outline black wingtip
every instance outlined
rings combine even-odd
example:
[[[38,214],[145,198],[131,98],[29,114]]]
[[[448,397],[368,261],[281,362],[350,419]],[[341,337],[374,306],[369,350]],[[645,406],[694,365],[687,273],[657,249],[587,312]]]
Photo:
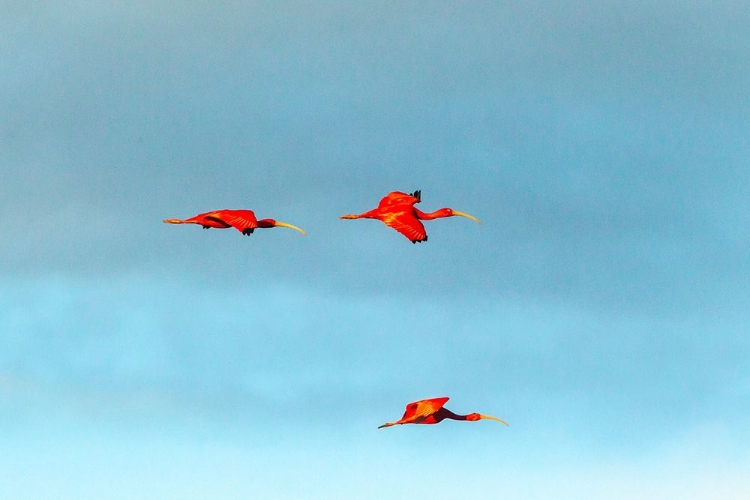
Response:
[[[419,201],[421,201],[421,190],[416,190],[415,192],[410,195],[414,197]]]

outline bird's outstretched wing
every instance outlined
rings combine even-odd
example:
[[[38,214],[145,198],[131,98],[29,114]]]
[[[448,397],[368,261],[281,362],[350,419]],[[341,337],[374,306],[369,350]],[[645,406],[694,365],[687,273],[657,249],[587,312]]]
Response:
[[[181,223],[190,223],[203,225],[205,227],[218,227],[227,228],[231,226],[220,218],[212,217],[216,214],[221,211],[213,211],[199,214],[193,217],[181,221]],[[211,226],[212,222],[214,224],[219,224],[216,226]]]
[[[402,418],[395,422],[388,422],[378,427],[381,428],[404,424],[418,424],[429,417],[440,409],[450,399],[447,397],[442,397],[438,398],[433,398],[410,403],[406,407],[405,412]]]
[[[445,403],[450,399],[447,397],[442,397],[438,398],[433,398],[410,403],[406,407],[405,413],[400,421],[401,422],[407,421],[417,423],[428,416],[436,412],[445,405]]]
[[[412,206],[421,201],[421,191],[418,190],[411,194],[396,191],[390,193],[381,199],[379,203],[378,208],[382,209],[400,205]]]
[[[402,211],[385,214],[381,219],[383,223],[399,232],[413,243],[426,241],[428,237],[424,226],[421,221],[411,214],[413,211],[410,206],[408,211]]]
[[[241,232],[245,233],[246,230],[251,230],[258,227],[256,216],[252,210],[232,210],[226,209],[207,214],[207,218],[225,223]]]

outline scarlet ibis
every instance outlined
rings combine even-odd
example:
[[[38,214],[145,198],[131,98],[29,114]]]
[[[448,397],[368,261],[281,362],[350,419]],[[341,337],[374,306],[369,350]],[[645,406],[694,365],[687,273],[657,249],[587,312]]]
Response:
[[[477,218],[469,214],[448,208],[442,208],[430,213],[423,212],[416,208],[415,204],[421,202],[421,191],[418,190],[411,194],[400,192],[392,192],[382,198],[377,208],[360,214],[349,214],[340,216],[341,219],[357,219],[364,218],[377,219],[401,233],[413,243],[427,241],[428,237],[425,228],[420,220],[431,220],[444,217],[459,216],[470,218],[478,223],[480,222]]]
[[[436,424],[445,419],[475,421],[482,419],[489,419],[498,421],[508,426],[509,424],[503,420],[496,417],[475,413],[471,413],[467,415],[458,415],[443,407],[449,399],[448,397],[438,397],[440,398],[427,399],[409,403],[402,418],[395,422],[385,423],[377,428],[389,427],[394,425],[411,424]]]
[[[233,227],[245,235],[250,235],[257,228],[287,227],[300,232],[304,235],[307,233],[299,227],[272,219],[264,219],[258,220],[252,210],[238,210],[224,209],[200,214],[184,220],[178,219],[167,219],[163,221],[164,223],[175,224],[200,224],[204,229],[211,228],[226,228]]]

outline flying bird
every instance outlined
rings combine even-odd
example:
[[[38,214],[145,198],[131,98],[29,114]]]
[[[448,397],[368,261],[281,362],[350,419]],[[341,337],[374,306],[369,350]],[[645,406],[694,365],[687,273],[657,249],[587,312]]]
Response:
[[[475,413],[471,413],[467,415],[458,415],[443,407],[449,399],[448,397],[440,397],[438,398],[428,399],[410,403],[406,407],[405,413],[401,419],[395,422],[389,422],[377,427],[380,428],[389,427],[394,425],[411,424],[436,424],[445,419],[475,421],[482,419],[489,419],[498,421],[507,426],[510,425],[503,420],[496,417]]]
[[[377,208],[360,214],[349,214],[340,216],[341,219],[357,219],[364,218],[377,219],[399,232],[413,243],[427,241],[428,237],[425,229],[421,221],[454,216],[460,216],[469,218],[479,223],[477,218],[469,214],[448,208],[442,208],[430,213],[423,212],[416,208],[415,204],[421,202],[421,191],[418,190],[411,194],[400,192],[391,192],[381,200]]]
[[[304,235],[307,233],[299,227],[272,219],[264,219],[258,220],[252,210],[238,210],[224,209],[200,214],[184,220],[178,219],[166,219],[162,222],[172,224],[196,224],[201,225],[204,229],[213,228],[226,228],[233,227],[245,235],[251,235],[256,228],[286,227],[296,230]]]

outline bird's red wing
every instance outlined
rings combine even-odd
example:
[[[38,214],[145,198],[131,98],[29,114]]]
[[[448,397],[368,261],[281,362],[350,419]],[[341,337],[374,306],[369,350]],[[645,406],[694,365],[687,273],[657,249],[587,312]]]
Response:
[[[406,410],[401,420],[421,420],[434,413],[444,406],[449,399],[448,397],[441,397],[439,398],[427,399],[411,403],[406,406]]]
[[[420,201],[419,199],[412,195],[406,193],[400,192],[391,192],[380,200],[378,207],[379,209],[388,208],[399,205],[405,205],[412,206]]]
[[[207,217],[224,222],[229,225],[242,232],[246,229],[258,227],[257,220],[253,211],[249,210],[222,210],[207,214]]]
[[[396,230],[413,242],[420,242],[427,239],[427,233],[421,221],[406,211],[400,211],[391,213],[385,214],[381,219],[386,225]]]
[[[215,212],[208,212],[206,213],[202,213],[189,218],[182,221],[183,223],[187,223],[200,224],[204,221],[211,215]]]
[[[168,220],[164,222],[188,224],[197,224],[201,225],[205,227],[213,227],[226,228],[231,226],[222,220],[218,218],[212,217],[216,212],[209,212],[205,213],[202,213],[184,220]]]

